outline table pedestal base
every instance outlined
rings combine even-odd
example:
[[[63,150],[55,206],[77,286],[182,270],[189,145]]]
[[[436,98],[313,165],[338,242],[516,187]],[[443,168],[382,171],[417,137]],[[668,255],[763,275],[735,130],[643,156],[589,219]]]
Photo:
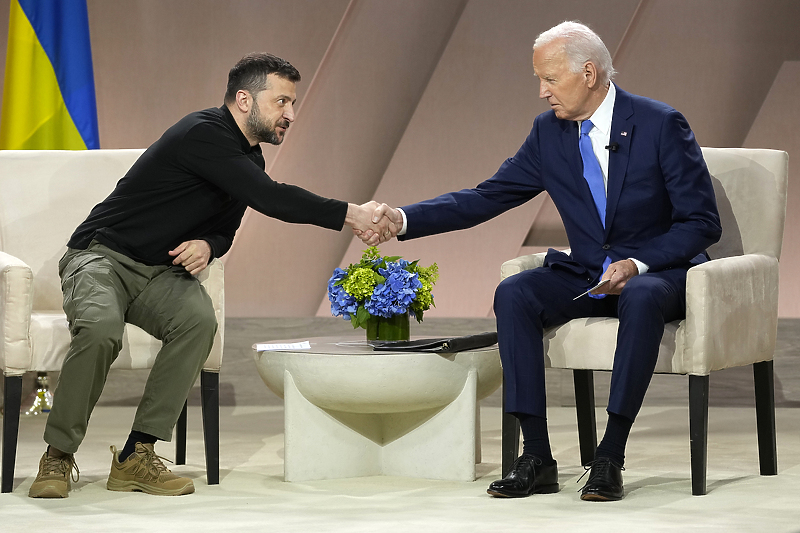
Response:
[[[286,482],[382,475],[403,476],[445,480],[474,481],[476,477],[475,465],[480,453],[476,444],[479,440],[477,400],[477,373],[474,369],[469,372],[462,391],[450,404],[440,408],[403,412],[381,413],[356,413],[323,409],[313,404],[299,391],[289,370],[284,371],[285,429],[284,464]]]

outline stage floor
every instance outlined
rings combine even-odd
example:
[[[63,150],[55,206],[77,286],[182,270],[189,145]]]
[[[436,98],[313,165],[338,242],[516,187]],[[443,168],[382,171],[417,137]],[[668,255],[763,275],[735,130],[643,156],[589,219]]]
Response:
[[[625,473],[626,498],[618,503],[581,502],[578,491],[582,484],[574,410],[571,406],[571,379],[568,373],[548,371],[549,423],[554,454],[559,463],[561,492],[515,500],[494,499],[485,494],[486,486],[500,475],[500,422],[499,393],[482,402],[482,462],[478,467],[478,481],[467,483],[391,477],[375,477],[295,483],[283,482],[283,402],[266,389],[255,371],[249,346],[254,342],[305,337],[303,332],[314,331],[317,336],[349,331],[348,324],[338,319],[241,319],[229,321],[222,375],[220,485],[206,485],[198,394],[190,398],[188,465],[172,467],[178,473],[195,478],[196,494],[177,498],[106,491],[105,484],[111,458],[108,445],[121,446],[128,432],[146,373],[129,371],[113,373],[91,421],[87,437],[76,458],[82,476],[67,500],[34,500],[26,497],[44,447],[41,437],[44,418],[22,419],[14,491],[0,496],[0,531],[241,531],[245,530],[349,532],[510,531],[519,528],[543,531],[706,531],[800,532],[800,506],[796,493],[800,483],[800,335],[800,321],[782,319],[775,361],[779,475],[759,477],[751,371],[735,369],[712,374],[708,451],[708,495],[691,497],[686,377],[656,376],[629,442]],[[495,328],[490,319],[429,320],[411,334],[431,336],[480,332]],[[598,373],[596,384],[598,406],[604,402],[606,379]],[[158,443],[155,451],[168,458],[175,457],[172,443]],[[601,406],[596,414],[601,433],[606,418]]]

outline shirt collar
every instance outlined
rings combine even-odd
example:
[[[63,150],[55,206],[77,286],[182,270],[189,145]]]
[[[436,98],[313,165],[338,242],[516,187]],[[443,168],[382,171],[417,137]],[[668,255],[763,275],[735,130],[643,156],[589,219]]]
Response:
[[[596,128],[606,136],[610,136],[611,125],[612,121],[616,92],[615,86],[613,82],[609,82],[609,89],[603,101],[596,111],[592,115],[590,119],[595,128]]]
[[[260,153],[261,151],[260,145],[252,146],[250,144],[226,105],[222,105],[219,109],[223,112],[223,116],[225,121],[235,133],[240,142],[243,152],[246,154],[254,151]]]

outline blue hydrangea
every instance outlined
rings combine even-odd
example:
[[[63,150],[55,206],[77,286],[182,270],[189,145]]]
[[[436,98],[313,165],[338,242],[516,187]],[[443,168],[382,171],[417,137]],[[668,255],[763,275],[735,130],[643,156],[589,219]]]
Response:
[[[416,275],[404,269],[410,264],[401,258],[395,262],[389,263],[377,271],[386,278],[385,282],[377,285],[372,295],[364,305],[370,315],[389,318],[395,315],[406,313],[416,296],[417,291],[422,288],[422,284]]]
[[[358,305],[354,297],[345,291],[342,285],[336,285],[337,282],[347,276],[347,272],[340,268],[336,268],[328,283],[328,294],[331,305],[331,311],[333,316],[341,316],[346,320],[351,320],[351,315],[355,315]]]

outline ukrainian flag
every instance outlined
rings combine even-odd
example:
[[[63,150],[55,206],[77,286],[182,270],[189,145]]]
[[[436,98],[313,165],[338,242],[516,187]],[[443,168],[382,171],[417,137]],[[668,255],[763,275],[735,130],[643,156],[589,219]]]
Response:
[[[2,113],[0,117],[0,149],[99,149],[99,141],[89,28],[86,0],[11,0],[8,44],[4,83]]]

